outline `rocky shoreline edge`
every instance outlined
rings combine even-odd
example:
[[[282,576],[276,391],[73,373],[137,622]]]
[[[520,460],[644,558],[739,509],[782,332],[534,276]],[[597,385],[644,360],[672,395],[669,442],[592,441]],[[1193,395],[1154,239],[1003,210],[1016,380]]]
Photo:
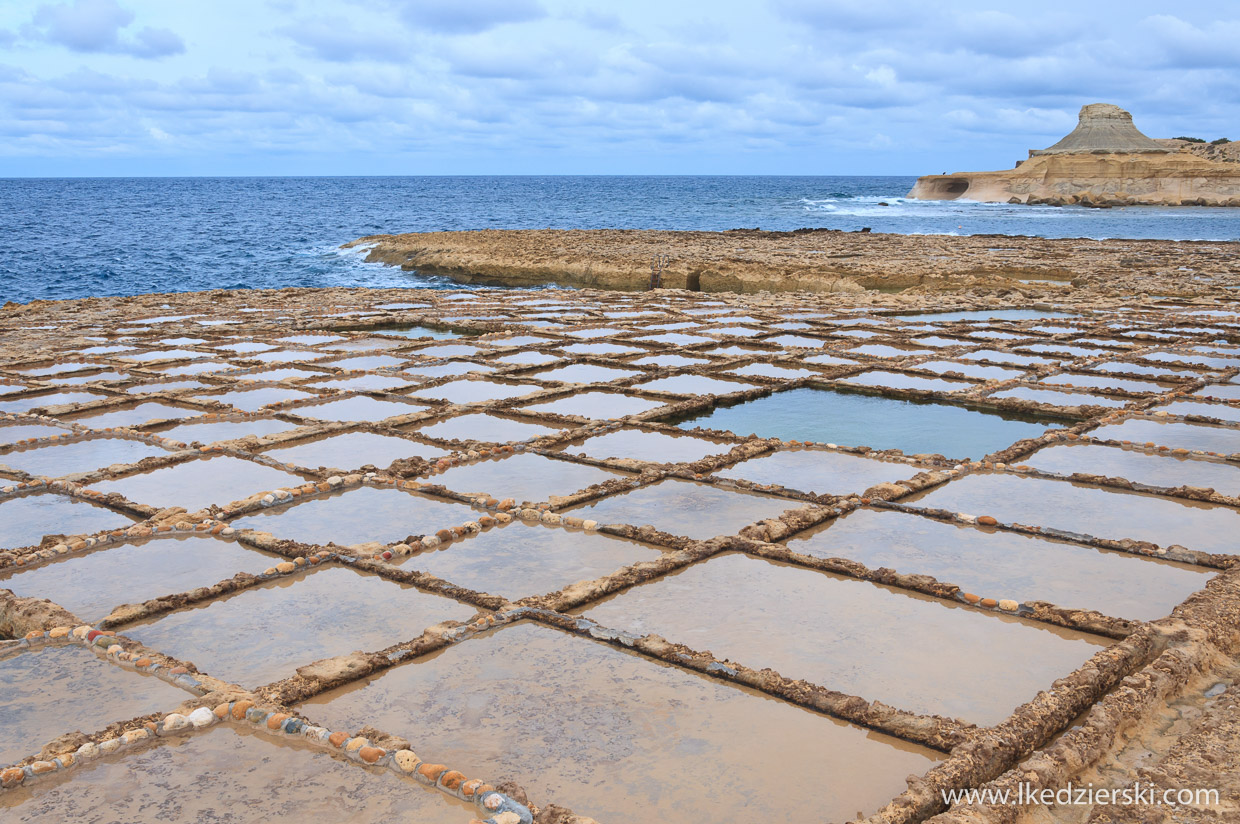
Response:
[[[658,287],[707,292],[763,292],[861,293],[865,291],[922,293],[965,292],[1001,295],[1017,291],[1030,295],[1149,293],[1199,297],[1211,294],[1233,279],[1240,256],[1240,241],[1201,241],[1056,239],[991,235],[905,235],[813,229],[784,232],[741,229],[718,232],[643,230],[547,230],[492,230],[372,235],[350,242],[343,247],[365,252],[365,259],[428,275],[444,276],[461,283],[518,287],[548,285],[639,291]]]

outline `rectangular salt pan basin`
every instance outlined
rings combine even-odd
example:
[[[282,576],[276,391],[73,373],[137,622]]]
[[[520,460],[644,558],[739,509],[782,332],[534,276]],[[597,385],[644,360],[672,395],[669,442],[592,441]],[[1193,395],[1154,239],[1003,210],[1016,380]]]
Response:
[[[1022,371],[995,366],[991,366],[951,361],[930,361],[918,365],[914,368],[944,374],[951,372],[956,372],[962,375],[987,380],[994,380],[1003,381],[1018,377],[1024,374]]]
[[[131,501],[158,507],[180,506],[193,513],[213,504],[222,506],[245,498],[256,493],[305,484],[304,477],[227,455],[196,459],[171,466],[114,480],[93,482],[90,487],[104,493],[119,492]]]
[[[608,382],[624,378],[634,377],[642,373],[637,371],[601,366],[591,364],[577,363],[558,368],[534,373],[522,376],[529,379],[540,381],[554,381],[576,383],[595,383]]]
[[[334,367],[348,371],[376,370],[400,366],[406,363],[404,359],[387,355],[376,355],[374,356],[361,356],[326,362],[324,365]]]
[[[1196,416],[1217,419],[1227,423],[1240,423],[1240,407],[1221,403],[1209,403],[1190,401],[1176,401],[1156,408],[1150,411],[1164,411],[1172,415],[1183,416]]]
[[[262,406],[281,404],[297,400],[305,400],[316,396],[311,393],[287,388],[270,388],[249,389],[213,395],[202,395],[196,396],[198,400],[212,401],[227,404],[239,410],[250,412],[258,411]]]
[[[1111,616],[1139,620],[1152,620],[1163,616],[1213,577],[1210,570],[1002,531],[969,527],[904,513],[862,510],[793,537],[786,544],[793,551],[823,558],[844,558],[857,561],[872,569],[887,567],[906,574],[927,574],[981,596],[1020,601],[1045,600],[1065,607],[1094,609]],[[1098,586],[1098,581],[1108,581],[1108,586]]]
[[[408,386],[415,381],[413,377],[398,378],[381,375],[360,375],[355,377],[333,378],[324,380],[314,381],[312,385],[316,387],[335,389],[346,391],[385,391]]]
[[[901,449],[907,454],[936,453],[953,458],[980,457],[1007,447],[1018,440],[1042,434],[1047,424],[945,404],[910,401],[849,392],[803,388],[778,393],[731,406],[717,407],[711,412],[679,423],[684,430],[698,427],[729,430],[741,436],[752,433],[765,437],[887,449]]]
[[[356,396],[319,404],[309,405],[282,410],[290,414],[319,420],[344,422],[351,421],[369,422],[382,420],[390,417],[407,415],[426,411],[427,407],[399,402],[379,400],[364,396]]]
[[[151,676],[125,670],[76,645],[37,647],[0,661],[0,731],[0,765],[8,765],[39,752],[42,747],[62,734],[76,730],[88,733],[100,730],[112,723],[159,711],[169,711],[190,697],[189,693]],[[11,790],[0,794],[0,809],[10,797],[22,790]]]
[[[695,565],[659,580],[630,589],[585,611],[585,615],[608,627],[642,635],[650,633],[756,668],[771,667],[785,675],[920,713],[937,713],[985,724],[997,723],[1055,679],[1067,675],[1105,645],[1105,639],[973,610],[958,604],[735,554],[727,554]]]
[[[803,492],[840,495],[862,492],[875,485],[911,478],[923,470],[906,464],[876,460],[848,454],[813,450],[799,451],[783,451],[755,457],[716,473],[716,477],[747,480],[759,484],[776,484]]]
[[[84,392],[58,392],[55,393],[36,395],[0,402],[0,412],[5,412],[17,414],[29,412],[33,409],[104,400],[111,396],[100,394],[95,394]]]
[[[598,419],[612,419],[642,413],[663,406],[662,402],[649,400],[616,393],[594,392],[584,392],[550,401],[522,407],[522,411],[534,413],[544,413]]]
[[[725,374],[734,375],[742,377],[763,377],[779,379],[794,379],[815,376],[821,374],[812,370],[789,368],[777,365],[765,363],[754,363],[740,368],[728,370]]]
[[[412,535],[429,534],[476,519],[481,513],[465,505],[415,493],[392,489],[378,489],[366,486],[321,497],[311,498],[295,504],[272,508],[232,521],[232,527],[269,532],[279,537],[314,544],[348,545],[368,542],[393,543]]]
[[[561,429],[542,424],[479,413],[471,413],[446,419],[429,425],[417,424],[413,431],[423,437],[446,440],[470,440],[491,443],[507,443],[527,440],[557,433]]]
[[[354,432],[306,442],[265,452],[265,456],[291,465],[309,468],[328,467],[346,470],[357,469],[369,465],[382,469],[388,468],[394,460],[421,457],[432,461],[445,454],[439,448],[396,437],[363,432]]]
[[[263,419],[259,418],[232,422],[226,421],[196,424],[185,424],[157,432],[160,436],[188,444],[196,442],[206,444],[238,439],[252,435],[259,437],[280,433],[296,428],[295,424],[273,419]]]
[[[203,414],[207,410],[176,407],[159,403],[150,402],[137,405],[62,416],[64,420],[68,420],[93,429],[139,426],[153,420],[159,420],[195,417]]]
[[[89,535],[107,530],[124,529],[131,525],[133,518],[108,508],[91,504],[68,496],[48,493],[31,495],[0,501],[0,548],[15,548],[39,544],[45,535]]]
[[[1240,528],[1240,510],[1076,483],[998,474],[976,474],[961,478],[939,488],[905,499],[902,503],[976,515],[990,515],[1001,522],[1053,528],[1108,539],[1133,539],[1151,542],[1163,547],[1178,545],[1205,552],[1230,553],[1235,551],[1234,531]]]
[[[661,554],[659,548],[641,543],[594,533],[584,533],[518,521],[502,529],[492,529],[465,541],[458,541],[405,558],[398,557],[393,561],[409,568],[428,572],[459,586],[504,597],[512,601],[556,591],[572,583],[597,579],[637,562],[656,560]]]
[[[904,788],[904,776],[924,773],[941,755],[761,695],[602,644],[531,624],[518,624],[446,649],[441,655],[394,668],[364,686],[339,689],[304,704],[306,714],[343,730],[367,724],[419,737],[421,748],[467,775],[511,776],[534,798],[548,798],[598,820],[694,824],[704,821],[800,822],[811,809],[814,820],[835,821],[877,809]]]
[[[73,473],[89,472],[115,464],[133,464],[151,456],[171,454],[165,450],[140,441],[115,438],[100,438],[72,443],[47,445],[16,450],[0,455],[0,463],[34,476],[59,477]]]
[[[53,436],[71,434],[72,430],[42,424],[28,425],[16,425],[0,426],[0,444],[11,444],[22,440],[34,438],[45,438]],[[1,463],[4,458],[0,458]]]
[[[1048,385],[1064,385],[1095,389],[1119,389],[1133,392],[1150,393],[1163,393],[1175,387],[1171,384],[1162,384],[1150,381],[1145,381],[1101,375],[1095,375],[1066,373],[1041,379],[1040,383]]]
[[[1082,473],[1124,479],[1153,486],[1170,487],[1189,486],[1215,489],[1223,495],[1240,496],[1240,467],[1235,464],[1161,454],[1153,455],[1144,452],[1094,444],[1060,444],[1039,450],[1023,462],[1041,470],[1067,475]]]
[[[547,501],[553,496],[565,496],[593,485],[631,476],[591,466],[527,453],[498,459],[490,459],[452,468],[429,479],[428,483],[439,484],[457,493],[487,493],[498,499],[513,498],[519,503],[525,501],[536,503]]]
[[[1126,400],[1082,393],[1072,393],[1022,387],[1018,387],[1013,389],[1001,391],[988,396],[996,400],[1009,399],[1017,399],[1063,407],[1088,406],[1121,407],[1127,404]]]
[[[113,608],[124,603],[138,604],[157,597],[188,591],[201,586],[211,586],[240,572],[257,574],[285,559],[219,539],[198,535],[177,535],[101,549],[83,555],[75,554],[0,579],[0,588],[11,589],[16,595],[46,598],[65,608],[84,621],[95,622],[107,616]]]
[[[611,458],[628,459],[656,463],[679,463],[696,461],[708,456],[727,453],[734,444],[685,435],[675,436],[659,432],[649,432],[637,429],[620,429],[604,435],[595,436],[584,441],[574,441],[562,447],[563,452],[574,455],[581,454],[600,461]]]
[[[625,493],[613,495],[566,510],[573,516],[596,521],[601,524],[627,524],[638,526],[649,524],[672,535],[681,535],[697,540],[704,540],[721,535],[735,534],[745,527],[764,519],[777,517],[787,510],[799,507],[799,502],[679,479],[670,478],[655,484]]]
[[[330,568],[291,578],[285,578],[127,628],[125,634],[169,655],[194,662],[204,673],[252,688],[293,675],[299,666],[358,650],[377,651],[419,636],[426,627],[447,620],[465,621],[475,614],[475,609],[448,599],[348,569]]]
[[[265,736],[234,726],[192,736],[173,736],[161,739],[156,747],[99,760],[77,768],[63,780],[54,779],[0,795],[0,806],[14,822],[71,821],[104,821],[131,824],[161,824],[217,821],[232,824],[268,824],[272,822],[349,822],[353,824],[386,824],[397,820],[424,824],[463,824],[476,809],[441,792],[400,778],[387,771],[364,770],[307,745]]]
[[[1094,438],[1139,443],[1152,443],[1157,445],[1228,454],[1240,452],[1240,430],[1227,427],[1179,422],[1161,422],[1149,419],[1133,418],[1120,423],[1103,426],[1093,430],[1089,434]]]
[[[977,387],[974,383],[963,381],[922,377],[896,372],[877,370],[839,379],[846,383],[862,386],[949,392],[965,391]]]
[[[676,375],[636,385],[637,389],[687,395],[725,395],[757,388],[754,384],[723,380],[697,375]]]
[[[543,390],[541,386],[534,384],[506,384],[483,380],[457,380],[437,386],[414,390],[408,396],[429,400],[445,400],[450,403],[457,404],[475,403],[519,397]]]

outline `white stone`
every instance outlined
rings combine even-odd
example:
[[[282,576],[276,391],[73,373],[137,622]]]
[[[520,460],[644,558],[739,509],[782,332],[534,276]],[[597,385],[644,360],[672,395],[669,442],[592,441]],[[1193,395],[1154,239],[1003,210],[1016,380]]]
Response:
[[[212,725],[217,719],[214,713],[209,709],[204,706],[193,711],[187,718],[195,728],[203,728]]]

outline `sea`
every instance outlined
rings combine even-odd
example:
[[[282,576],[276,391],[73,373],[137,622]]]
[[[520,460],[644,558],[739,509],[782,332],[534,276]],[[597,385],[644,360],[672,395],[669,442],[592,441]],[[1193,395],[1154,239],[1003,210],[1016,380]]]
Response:
[[[1108,210],[906,200],[914,177],[670,176],[432,176],[424,177],[309,177],[0,179],[0,302],[197,290],[343,286],[449,288],[455,285],[444,279],[363,262],[364,253],[341,249],[341,244],[365,235],[440,230],[583,228],[698,230],[821,228],[906,234],[973,235],[1200,240],[1240,240],[1240,209],[1128,207]]]

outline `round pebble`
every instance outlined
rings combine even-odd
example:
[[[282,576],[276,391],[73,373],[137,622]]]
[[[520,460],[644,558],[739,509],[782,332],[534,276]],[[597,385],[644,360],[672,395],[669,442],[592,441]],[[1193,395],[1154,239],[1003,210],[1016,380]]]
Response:
[[[212,710],[205,707],[200,707],[192,712],[187,718],[195,728],[203,728],[211,725],[217,720]]]
[[[414,771],[420,762],[415,753],[411,750],[403,749],[397,751],[394,755],[394,762],[403,772],[410,773]]]
[[[165,717],[163,723],[163,730],[170,732],[177,731],[188,727],[192,724],[187,717],[180,714],[174,713]]]

